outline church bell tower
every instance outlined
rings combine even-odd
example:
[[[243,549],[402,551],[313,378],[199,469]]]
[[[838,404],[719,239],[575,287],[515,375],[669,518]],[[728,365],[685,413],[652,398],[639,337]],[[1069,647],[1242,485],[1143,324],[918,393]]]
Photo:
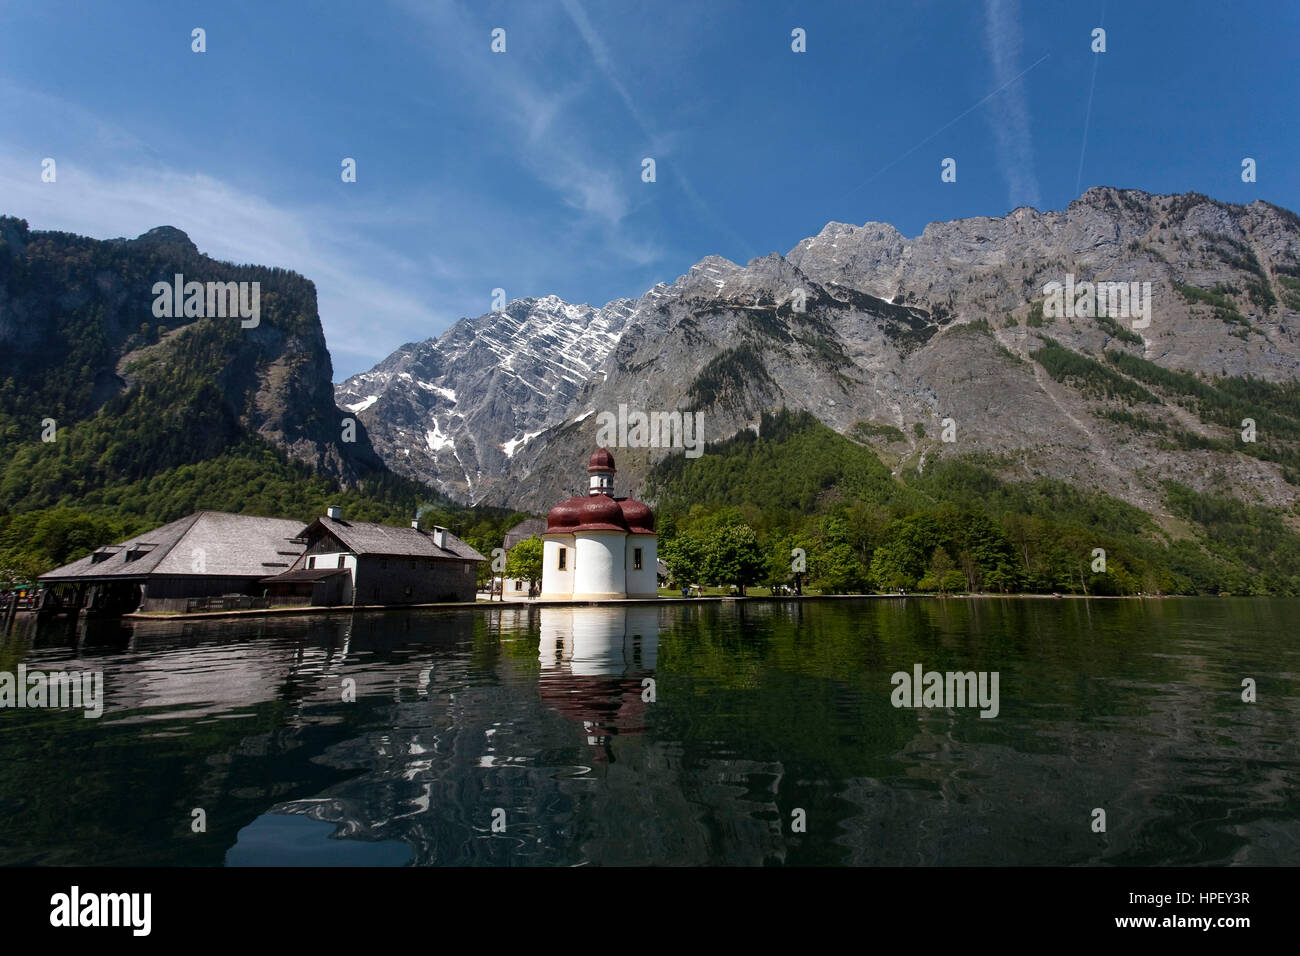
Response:
[[[602,495],[614,497],[614,484],[615,464],[611,453],[606,448],[601,448],[591,456],[588,467],[589,479],[589,496]]]

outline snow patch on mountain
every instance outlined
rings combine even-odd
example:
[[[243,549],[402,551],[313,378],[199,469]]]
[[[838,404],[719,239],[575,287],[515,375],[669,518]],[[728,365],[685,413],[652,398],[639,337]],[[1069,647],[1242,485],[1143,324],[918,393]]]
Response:
[[[543,429],[529,433],[525,433],[522,437],[510,440],[502,444],[502,448],[507,458],[513,457],[516,449],[543,433]]]
[[[434,420],[432,429],[426,431],[426,442],[430,450],[435,453],[447,447],[451,447],[455,451],[455,440],[442,432],[436,420]]]
[[[379,395],[369,395],[362,401],[352,404],[343,405],[344,408],[353,413],[358,413],[370,407],[378,401]]]

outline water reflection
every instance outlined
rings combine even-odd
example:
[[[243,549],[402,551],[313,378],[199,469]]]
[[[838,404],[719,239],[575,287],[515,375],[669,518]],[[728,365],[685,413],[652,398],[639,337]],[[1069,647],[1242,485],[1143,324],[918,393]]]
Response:
[[[539,660],[544,671],[562,671],[575,677],[596,676],[621,676],[653,672],[656,665],[659,631],[659,609],[653,606],[627,605],[610,607],[540,607],[539,638]]]
[[[85,621],[16,629],[0,641],[0,666],[104,670],[105,717],[31,710],[0,712],[0,863],[486,865],[659,864],[1294,863],[1300,861],[1299,652],[1289,636],[1298,602],[891,601],[558,608],[521,605],[460,611],[154,622]],[[929,669],[999,669],[1003,704],[997,720],[981,720],[975,711],[895,709],[888,675],[919,662]],[[1260,680],[1260,702],[1244,706],[1238,693],[1243,675]],[[1110,832],[1098,836],[1087,827],[1092,806],[1107,807]],[[192,808],[207,810],[208,833],[190,831]],[[790,829],[801,810],[807,832]]]
[[[597,749],[592,758],[601,764],[617,760],[611,741],[618,735],[644,733],[647,707],[656,693],[653,678],[658,646],[658,610],[651,606],[618,606],[607,608],[575,607],[541,609],[539,626],[540,698],[550,709],[582,725],[588,744]]]
[[[366,775],[316,798],[281,802],[273,810],[336,823],[340,834],[368,841],[401,841],[412,846],[414,863],[574,864],[585,863],[699,864],[716,861],[716,827],[721,819],[743,848],[736,862],[761,863],[780,859],[783,853],[770,784],[755,788],[753,780],[778,781],[780,766],[732,755],[685,759],[681,747],[646,738],[653,728],[660,629],[681,619],[680,612],[648,606],[506,609],[487,624],[497,643],[476,649],[484,657],[499,650],[493,675],[465,686],[460,676],[436,665],[427,670],[426,700],[396,702],[387,712],[384,732],[372,732],[336,748],[329,759],[366,768]]]

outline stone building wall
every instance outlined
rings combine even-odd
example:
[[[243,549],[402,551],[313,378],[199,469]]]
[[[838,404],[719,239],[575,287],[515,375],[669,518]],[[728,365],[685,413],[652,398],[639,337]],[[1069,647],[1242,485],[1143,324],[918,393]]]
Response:
[[[432,603],[451,601],[473,602],[476,598],[476,561],[363,555],[358,557],[354,590],[354,605]]]

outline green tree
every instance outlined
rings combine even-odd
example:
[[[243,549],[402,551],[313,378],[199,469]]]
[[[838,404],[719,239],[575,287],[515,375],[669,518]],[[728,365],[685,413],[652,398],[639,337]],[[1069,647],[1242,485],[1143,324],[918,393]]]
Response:
[[[675,537],[662,542],[658,555],[668,568],[674,585],[679,588],[696,584],[704,580],[704,574],[706,551],[704,544],[697,536],[689,532],[679,532]]]
[[[531,586],[538,586],[542,578],[543,562],[543,542],[539,537],[533,536],[518,543],[507,553],[506,576],[529,581]]]
[[[942,573],[939,579],[939,590],[943,593],[952,593],[960,590],[966,585],[967,581],[965,574],[963,572],[953,568]]]
[[[813,554],[816,548],[812,540],[802,535],[781,534],[769,537],[767,566],[765,579],[768,586],[774,591],[783,586],[797,587],[802,593],[802,588],[809,582],[814,560]],[[801,549],[803,553],[801,562],[796,555],[796,549]]]
[[[1001,592],[1014,590],[1019,587],[1020,576],[1018,571],[1016,551],[1005,532],[982,511],[972,510],[961,514],[956,523],[955,541],[967,579],[967,585],[972,592],[987,589]]]
[[[0,591],[22,585],[34,583],[39,575],[53,569],[55,565],[53,561],[23,552],[5,551],[0,553]]]
[[[824,593],[833,594],[861,593],[866,590],[868,574],[850,545],[844,542],[829,544],[823,543],[817,546],[810,556],[810,583]]]
[[[926,570],[935,548],[941,544],[937,521],[932,515],[921,513],[891,523],[882,542],[874,552],[870,570],[870,577],[877,587],[883,590],[913,589]]]
[[[824,593],[859,593],[867,589],[868,578],[867,569],[860,557],[860,550],[854,547],[854,543],[861,540],[860,531],[853,529],[845,519],[835,514],[824,517],[820,522],[817,539],[810,554],[810,582]]]
[[[954,565],[951,558],[943,547],[935,547],[927,572],[917,583],[917,589],[924,591],[936,591],[945,592],[951,589],[947,586],[951,580],[950,573],[954,571]],[[958,577],[959,582],[958,587],[965,583],[959,572]]]
[[[705,555],[705,577],[712,582],[735,585],[742,596],[745,592],[746,587],[761,579],[767,567],[767,563],[756,533],[751,527],[745,524],[731,524],[715,530],[707,541]]]

